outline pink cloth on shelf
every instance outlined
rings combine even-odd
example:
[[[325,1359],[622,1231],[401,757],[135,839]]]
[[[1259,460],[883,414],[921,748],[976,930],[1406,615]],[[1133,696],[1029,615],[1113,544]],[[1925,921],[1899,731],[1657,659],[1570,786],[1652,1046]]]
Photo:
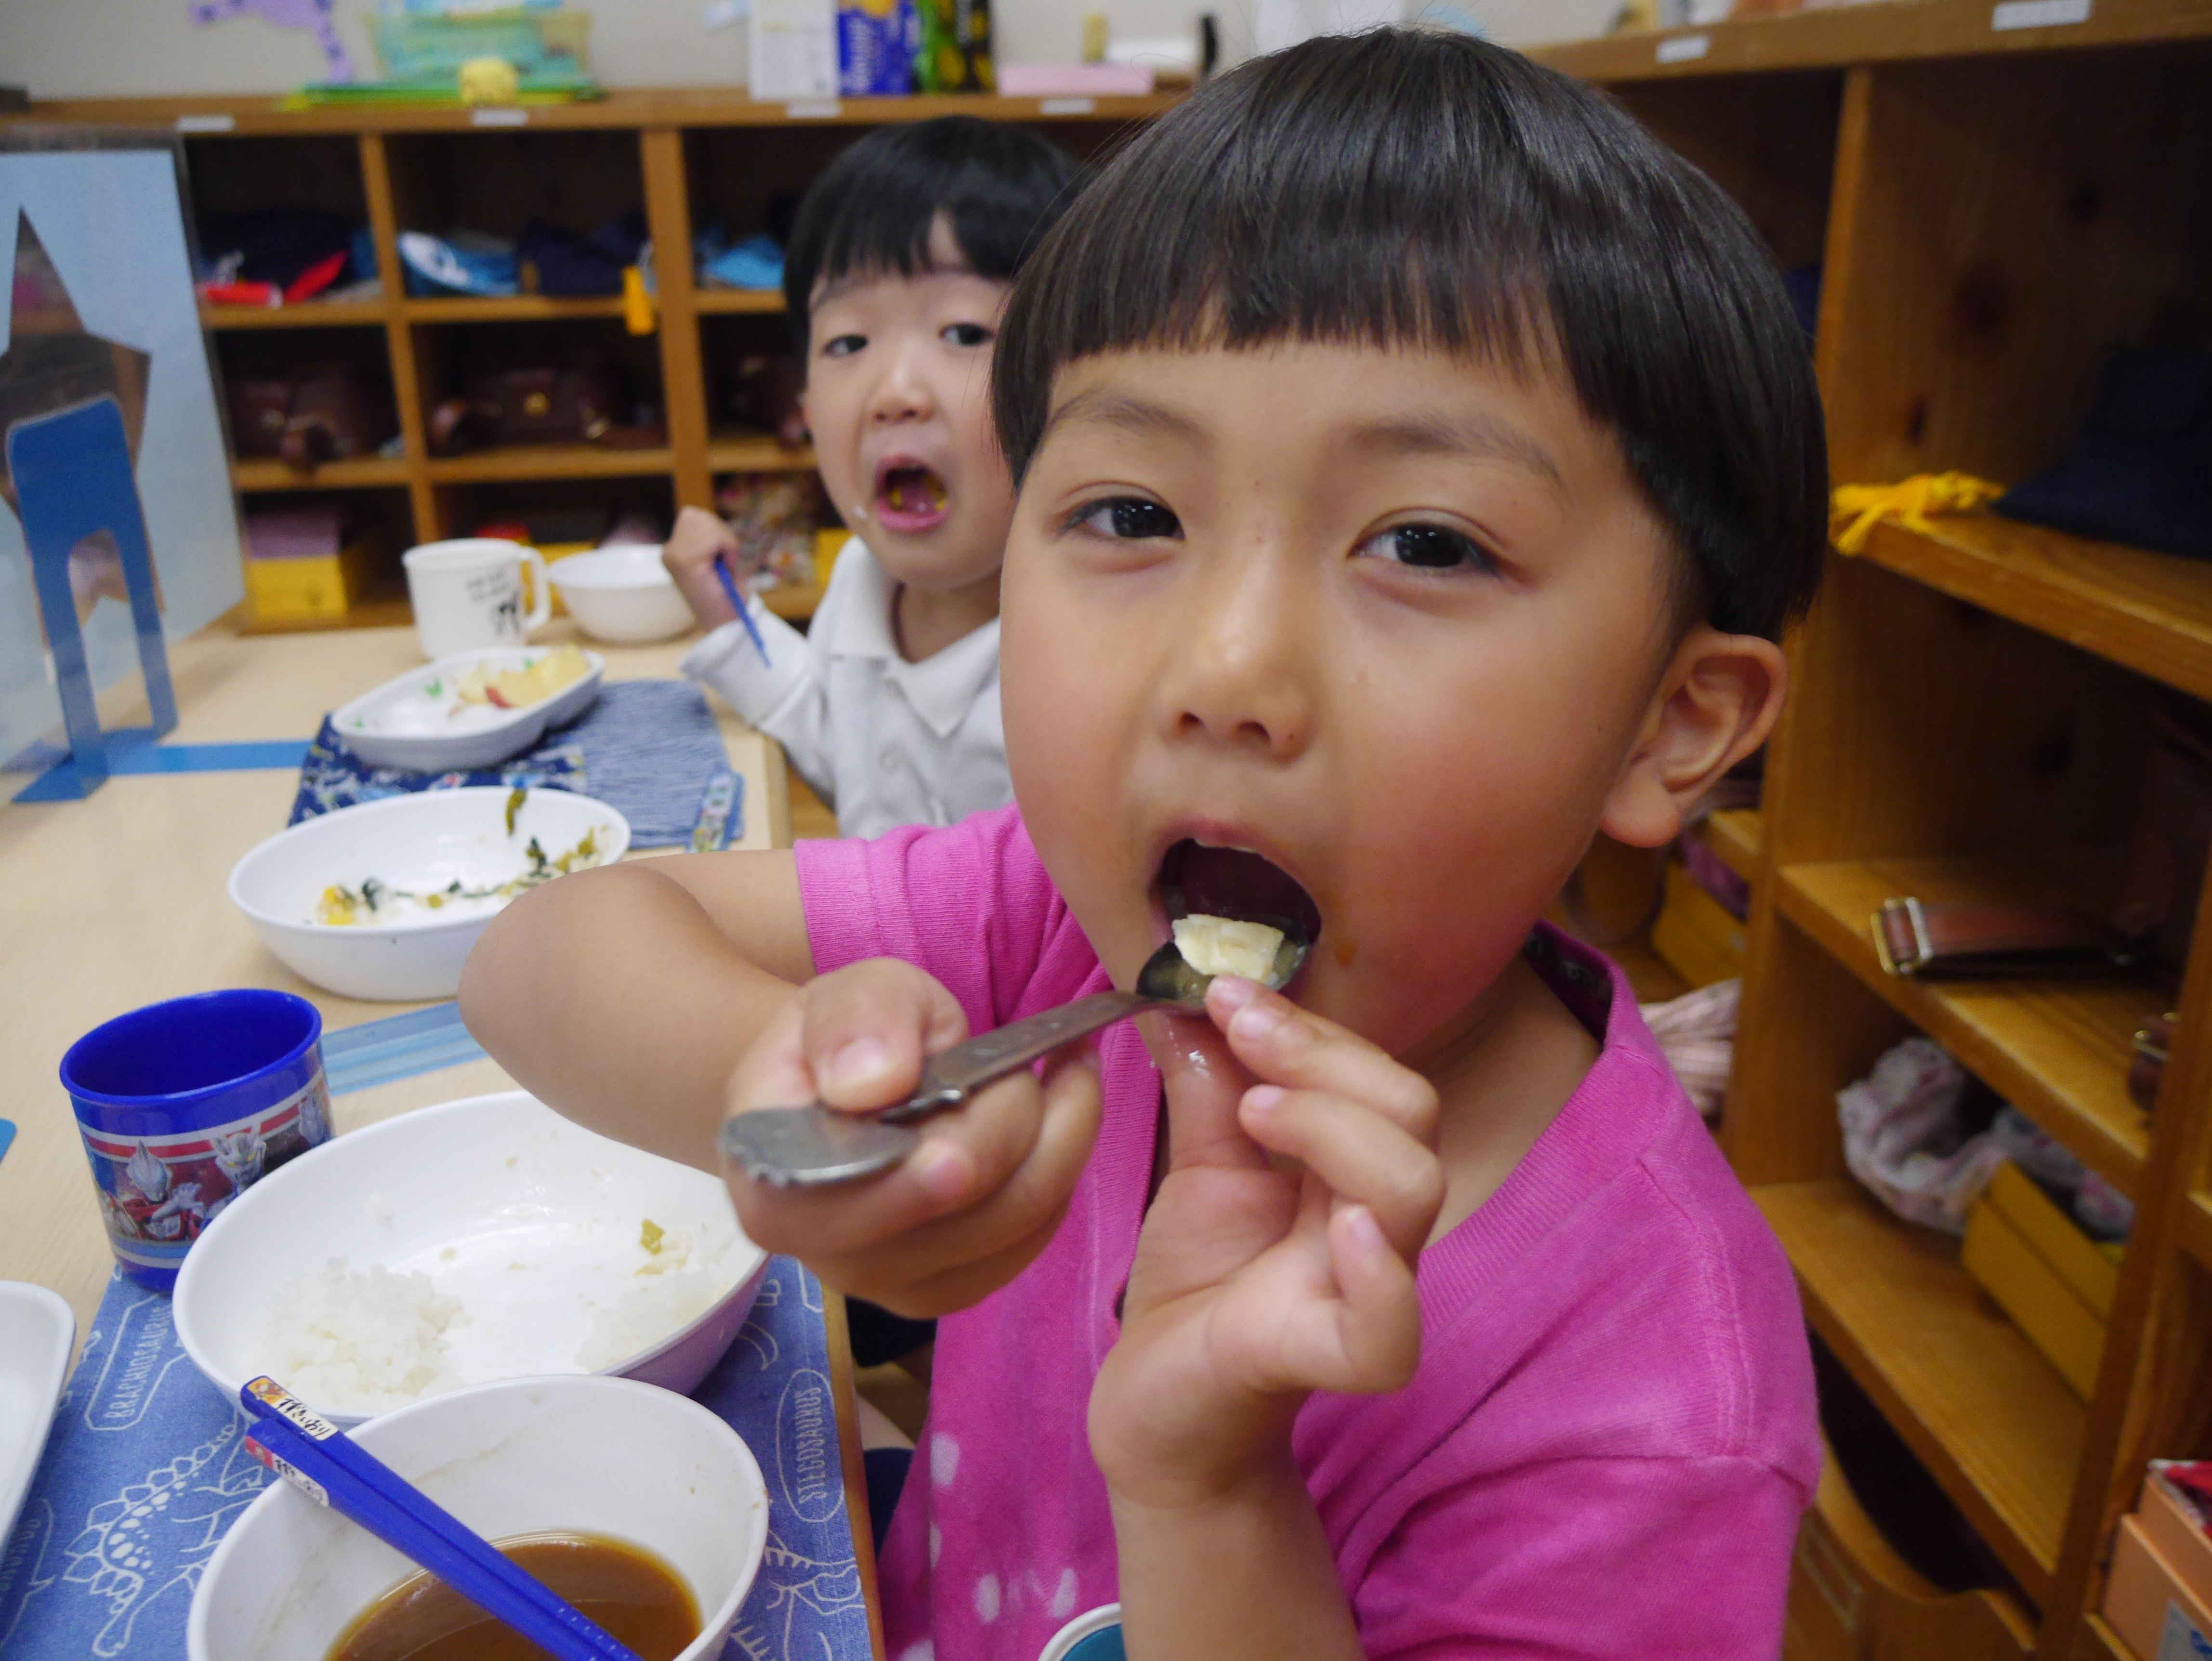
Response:
[[[1603,1040],[1603,1054],[1501,1190],[1420,1259],[1423,1357],[1414,1382],[1387,1397],[1314,1396],[1299,1413],[1293,1444],[1370,1656],[1773,1657],[1779,1646],[1789,1554],[1820,1470],[1812,1375],[1799,1305],[1784,1256],[1682,1094],[1612,964],[1546,928],[1530,952],[1559,995]],[[1113,1311],[1132,1258],[1147,1191],[1161,1088],[1139,1038],[1127,1023],[1102,1037],[1105,1113],[1097,1147],[1054,1241],[1012,1283],[939,1324],[929,1420],[880,1561],[888,1652],[893,1661],[1031,1661],[1072,1618],[1118,1600],[1115,1548],[1105,1489],[1085,1436],[1088,1391],[1118,1329]],[[978,1031],[1108,986],[1108,979],[1010,807],[944,830],[902,829],[874,842],[802,842],[797,860],[812,951],[822,972],[874,955],[915,962],[950,989]]]

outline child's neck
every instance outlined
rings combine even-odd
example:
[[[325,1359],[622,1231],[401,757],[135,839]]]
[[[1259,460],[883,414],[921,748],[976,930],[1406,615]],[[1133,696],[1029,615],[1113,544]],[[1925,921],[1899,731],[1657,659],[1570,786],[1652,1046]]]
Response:
[[[1438,1092],[1440,1109],[1439,1148],[1447,1178],[1447,1196],[1431,1242],[1449,1232],[1501,1187],[1569,1098],[1596,1059],[1601,1046],[1525,957],[1517,953],[1488,995],[1464,1017],[1400,1059],[1428,1079]]]
[[[892,611],[894,640],[904,661],[921,662],[995,619],[1000,611],[1000,574],[995,569],[986,575],[956,587],[933,590],[920,588],[910,583],[900,583],[894,596]]]

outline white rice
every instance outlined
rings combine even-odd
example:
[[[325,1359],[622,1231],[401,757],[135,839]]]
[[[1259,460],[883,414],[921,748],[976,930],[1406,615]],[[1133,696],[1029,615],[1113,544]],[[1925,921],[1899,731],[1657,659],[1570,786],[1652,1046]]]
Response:
[[[424,1273],[397,1274],[380,1264],[363,1271],[349,1270],[345,1258],[332,1258],[319,1274],[288,1281],[268,1324],[269,1372],[302,1399],[346,1412],[374,1413],[457,1387],[462,1381],[445,1365],[445,1332],[470,1322],[459,1299],[440,1294],[431,1276]]]

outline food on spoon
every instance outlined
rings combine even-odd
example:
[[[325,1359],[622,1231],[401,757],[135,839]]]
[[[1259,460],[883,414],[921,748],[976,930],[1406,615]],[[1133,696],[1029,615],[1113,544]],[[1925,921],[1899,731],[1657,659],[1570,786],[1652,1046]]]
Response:
[[[471,888],[457,879],[444,888],[420,891],[396,887],[374,876],[363,879],[357,890],[337,883],[327,885],[318,901],[312,921],[328,926],[349,926],[374,922],[388,922],[417,910],[440,910],[450,905],[489,903],[495,909],[527,890],[561,875],[596,864],[599,859],[599,829],[587,831],[575,845],[558,856],[548,856],[534,836],[525,849],[528,863],[521,873],[501,883]]]
[[[1265,983],[1268,979],[1285,938],[1284,931],[1268,925],[1237,919],[1199,914],[1175,919],[1172,927],[1176,946],[1192,969],[1205,976],[1228,974]]]
[[[571,644],[559,647],[521,669],[508,668],[495,671],[489,663],[480,663],[455,683],[455,692],[464,704],[487,704],[503,709],[520,709],[538,703],[586,676],[590,664],[579,648]]]

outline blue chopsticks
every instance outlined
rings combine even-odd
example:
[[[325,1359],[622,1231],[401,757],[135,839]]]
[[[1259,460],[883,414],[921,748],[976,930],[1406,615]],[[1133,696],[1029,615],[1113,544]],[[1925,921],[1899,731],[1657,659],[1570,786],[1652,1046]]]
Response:
[[[714,569],[726,594],[759,654],[764,665],[770,661],[765,640],[755,619],[751,617],[749,606],[724,559],[719,554],[714,562]]]
[[[457,1592],[562,1661],[638,1661],[637,1656],[272,1380],[262,1376],[240,1387],[240,1401],[253,1421],[247,1450],[277,1475],[319,1504],[337,1511],[431,1572]]]

